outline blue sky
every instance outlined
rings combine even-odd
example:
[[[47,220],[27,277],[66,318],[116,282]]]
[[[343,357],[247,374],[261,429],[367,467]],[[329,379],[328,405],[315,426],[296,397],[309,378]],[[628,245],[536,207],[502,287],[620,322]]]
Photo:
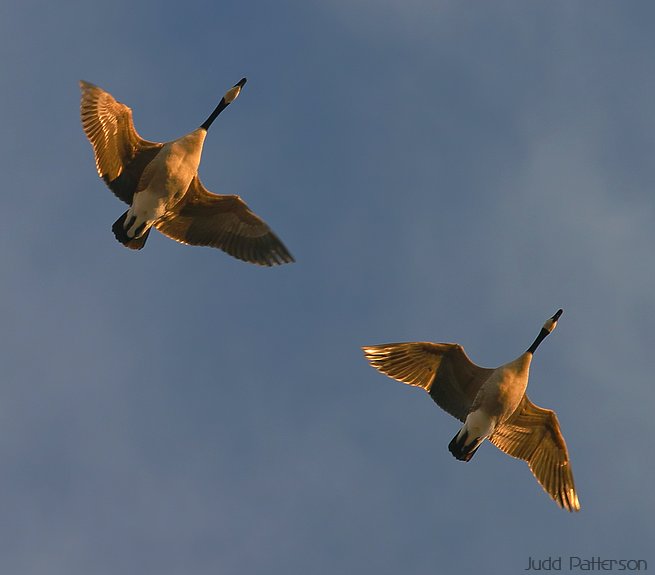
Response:
[[[10,574],[142,574],[519,573],[532,557],[579,555],[655,560],[652,554],[655,470],[650,445],[654,432],[652,364],[655,117],[653,3],[336,0],[329,2],[49,2],[28,0],[0,7],[4,192],[0,413],[0,572]],[[184,247],[156,233],[138,254],[120,247],[109,228],[125,208],[100,182],[79,119],[79,78],[98,84],[133,109],[136,127],[147,140],[171,140],[199,126],[228,87],[246,75],[249,81],[238,101],[215,122],[206,141],[199,176],[214,193],[239,193],[285,242],[298,263],[269,270],[247,265],[213,249]],[[366,365],[358,346],[393,340],[458,341],[481,366],[498,366],[526,350],[544,321],[561,306],[565,310],[555,333],[541,346],[532,367],[529,393],[534,403],[557,410],[571,457],[583,512],[564,513],[543,493],[526,466],[486,444],[466,466],[454,460],[446,448],[459,423],[437,408],[423,392],[392,382]]]

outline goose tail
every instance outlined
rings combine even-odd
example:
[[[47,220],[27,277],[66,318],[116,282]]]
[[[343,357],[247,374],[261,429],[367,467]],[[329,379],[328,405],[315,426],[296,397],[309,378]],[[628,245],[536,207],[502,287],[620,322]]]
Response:
[[[469,433],[463,427],[453,438],[449,444],[448,448],[455,458],[461,461],[469,462],[484,440],[484,437],[476,437],[469,439]]]
[[[112,226],[112,230],[117,240],[129,249],[138,250],[143,249],[151,229],[149,227],[142,235],[135,238],[132,238],[128,236],[124,227],[125,221],[129,211],[124,212]]]

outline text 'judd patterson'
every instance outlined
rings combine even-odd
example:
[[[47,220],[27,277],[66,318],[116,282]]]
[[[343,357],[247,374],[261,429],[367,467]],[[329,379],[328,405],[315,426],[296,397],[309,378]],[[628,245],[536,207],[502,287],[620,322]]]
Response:
[[[531,557],[528,558],[528,565],[523,571],[561,571],[564,569],[572,572],[581,571],[648,571],[648,562],[643,559],[621,559],[603,558],[596,556],[589,558],[585,558],[577,556],[570,556],[564,559],[560,556],[539,559]]]

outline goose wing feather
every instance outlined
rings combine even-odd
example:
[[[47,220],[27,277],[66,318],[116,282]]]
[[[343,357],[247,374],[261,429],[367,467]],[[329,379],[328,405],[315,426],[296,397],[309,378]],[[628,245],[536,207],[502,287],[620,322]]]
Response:
[[[559,506],[570,511],[580,511],[580,504],[576,491],[566,443],[561,432],[558,419],[554,411],[542,408],[532,403],[525,395],[520,404],[507,421],[498,426],[489,440],[497,447],[512,457],[525,460],[540,485]]]
[[[392,378],[407,384],[423,388],[441,408],[461,421],[464,421],[481,386],[495,370],[478,366],[469,359],[461,345],[452,343],[408,342],[406,343],[393,343],[362,347],[366,358],[373,367]]]
[[[155,226],[160,232],[177,241],[186,244],[219,248],[234,257],[252,263],[269,266],[295,261],[293,257],[284,245],[263,220],[250,210],[244,201],[238,195],[219,195],[211,193],[205,188],[196,175],[192,181],[187,192],[168,217],[156,223]]]
[[[158,153],[163,144],[148,141],[141,138],[134,128],[131,108],[115,100],[113,96],[99,87],[87,82],[80,81],[81,95],[81,118],[84,131],[93,146],[98,174],[121,200],[131,205],[133,197],[143,170]]]

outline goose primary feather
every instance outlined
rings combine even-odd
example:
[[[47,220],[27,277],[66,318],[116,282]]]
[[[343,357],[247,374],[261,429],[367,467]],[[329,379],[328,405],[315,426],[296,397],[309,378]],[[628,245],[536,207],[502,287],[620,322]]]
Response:
[[[112,95],[95,85],[81,81],[81,118],[84,131],[93,146],[98,174],[119,199],[131,206],[114,224],[112,229],[117,239],[127,247],[138,250],[143,247],[152,227],[180,243],[219,248],[234,257],[252,263],[268,266],[295,261],[289,251],[263,220],[253,213],[238,195],[219,195],[209,192],[200,181],[197,172],[207,131],[216,118],[239,94],[246,82],[245,77],[225,93],[213,112],[199,128],[176,140],[165,143],[147,141],[140,137],[134,127],[130,108],[114,99]]]
[[[502,451],[513,457],[525,460],[540,485],[559,506],[569,511],[580,511],[580,504],[576,491],[567,448],[555,412],[538,406],[531,402],[525,393],[528,382],[530,364],[535,351],[544,338],[553,331],[562,312],[558,310],[544,325],[530,348],[514,360],[495,369],[481,367],[472,362],[460,344],[420,342],[394,343],[362,347],[365,357],[373,367],[392,378],[409,385],[423,388],[441,408],[464,423],[449,445],[450,452],[460,460],[469,461],[482,442],[487,439]]]

